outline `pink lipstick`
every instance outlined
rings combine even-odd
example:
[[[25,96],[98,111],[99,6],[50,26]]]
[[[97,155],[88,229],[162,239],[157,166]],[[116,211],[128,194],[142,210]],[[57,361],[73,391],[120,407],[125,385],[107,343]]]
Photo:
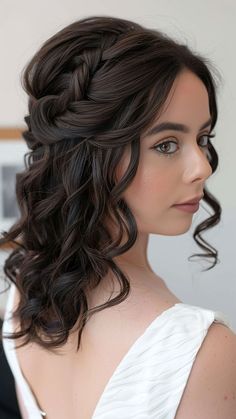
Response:
[[[199,201],[198,203],[192,204],[186,204],[178,205],[174,205],[174,207],[185,212],[192,213],[196,212],[199,208]]]

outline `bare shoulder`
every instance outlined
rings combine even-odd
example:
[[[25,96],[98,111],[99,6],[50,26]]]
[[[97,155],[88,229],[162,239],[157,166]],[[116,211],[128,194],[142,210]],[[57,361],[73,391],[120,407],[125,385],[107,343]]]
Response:
[[[176,414],[175,419],[236,419],[236,336],[233,331],[223,324],[213,322],[210,327],[193,365],[188,381]]]

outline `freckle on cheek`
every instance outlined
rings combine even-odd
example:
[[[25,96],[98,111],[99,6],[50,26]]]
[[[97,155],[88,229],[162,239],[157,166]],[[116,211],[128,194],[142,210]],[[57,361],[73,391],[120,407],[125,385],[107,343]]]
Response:
[[[235,400],[235,394],[233,391],[232,395],[232,399]],[[229,398],[226,394],[224,397],[224,400],[228,400]]]

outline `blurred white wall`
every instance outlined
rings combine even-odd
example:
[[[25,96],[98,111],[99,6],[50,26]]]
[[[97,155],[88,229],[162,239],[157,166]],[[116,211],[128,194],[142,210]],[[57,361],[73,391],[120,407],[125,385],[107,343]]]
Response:
[[[0,106],[0,126],[11,126],[22,125],[26,109],[26,97],[20,85],[20,75],[27,62],[46,39],[64,26],[80,18],[92,15],[107,15],[130,19],[150,27],[162,30],[180,40],[187,41],[189,46],[209,58],[221,73],[222,81],[218,95],[219,115],[214,142],[220,158],[218,170],[209,180],[207,184],[210,190],[221,202],[223,209],[223,216],[221,224],[204,236],[219,252],[220,263],[212,271],[201,273],[202,264],[187,261],[188,256],[200,250],[191,237],[192,230],[182,236],[168,237],[151,235],[149,245],[149,257],[154,270],[164,278],[171,289],[185,302],[200,305],[225,312],[236,330],[236,309],[235,304],[236,286],[234,266],[236,227],[235,215],[236,211],[235,172],[235,164],[236,146],[234,126],[234,119],[236,92],[236,61],[234,47],[236,32],[235,20],[236,12],[236,3],[232,0],[148,0],[141,2],[134,0],[96,0],[88,2],[77,0],[43,0],[39,1],[25,0],[0,0],[0,51],[1,55],[0,82],[1,101]],[[192,228],[207,215],[203,208],[194,216]],[[0,270],[6,253],[0,253]],[[1,297],[0,306],[5,304],[5,298]]]

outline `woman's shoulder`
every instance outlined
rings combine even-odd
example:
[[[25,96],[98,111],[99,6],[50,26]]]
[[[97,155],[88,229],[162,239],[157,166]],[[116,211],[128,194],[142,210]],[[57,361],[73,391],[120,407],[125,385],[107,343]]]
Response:
[[[211,418],[218,419],[232,419],[236,417],[236,336],[234,332],[224,324],[213,322],[209,328],[205,338],[199,350],[191,371],[187,384],[177,411],[175,419],[187,419],[191,418],[202,419],[207,419]]]

